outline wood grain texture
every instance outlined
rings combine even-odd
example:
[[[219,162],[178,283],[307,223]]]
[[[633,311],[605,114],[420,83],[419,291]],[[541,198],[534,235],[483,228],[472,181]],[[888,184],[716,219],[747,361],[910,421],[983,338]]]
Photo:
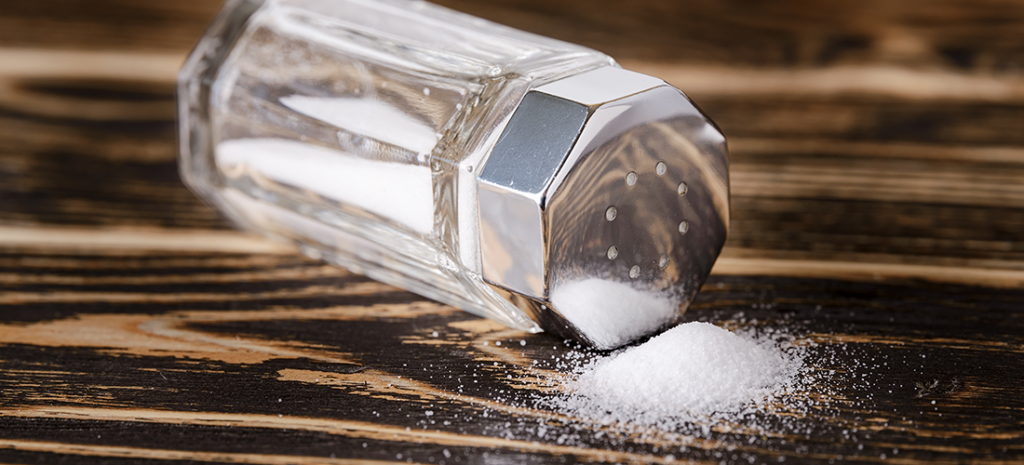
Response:
[[[146,2],[134,0],[0,2],[0,463],[444,463],[705,462],[709,463],[858,462],[1014,463],[1024,461],[1024,114],[1024,3],[1008,0],[707,2],[491,1],[442,0],[442,4],[531,31],[573,41],[610,53],[630,68],[660,76],[685,90],[728,134],[731,149],[732,231],[725,252],[687,317],[727,327],[784,331],[808,346],[806,362],[817,380],[742,422],[696,421],[673,431],[620,429],[553,410],[545,401],[558,395],[559,360],[575,350],[549,335],[525,335],[409,293],[296,255],[291,248],[239,234],[180,184],[175,164],[174,72],[220,4],[206,1]]]
[[[216,253],[130,254],[8,251],[0,257],[3,268],[18,267],[18,275],[0,274],[6,297],[0,304],[7,321],[0,326],[3,437],[0,448],[6,460],[45,459],[61,453],[83,462],[113,459],[268,463],[374,459],[438,463],[487,462],[489,456],[515,462],[598,461],[660,462],[667,453],[679,459],[729,460],[827,459],[839,456],[873,462],[884,453],[897,462],[924,459],[995,461],[1024,459],[1020,413],[1024,403],[1018,376],[1024,344],[1022,291],[919,284],[907,285],[753,277],[712,278],[688,316],[728,327],[784,328],[815,344],[806,362],[820,371],[833,371],[812,414],[794,420],[783,410],[758,412],[767,429],[747,431],[732,425],[710,423],[706,434],[652,432],[642,437],[618,436],[602,424],[547,409],[540,400],[553,395],[543,377],[570,348],[546,335],[528,335],[295,255],[247,255]],[[814,395],[814,391],[789,393],[794,397]],[[55,303],[49,296],[70,296]]]

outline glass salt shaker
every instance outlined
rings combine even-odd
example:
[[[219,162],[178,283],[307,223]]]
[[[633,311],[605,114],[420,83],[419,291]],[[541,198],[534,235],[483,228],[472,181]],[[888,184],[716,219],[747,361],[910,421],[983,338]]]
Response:
[[[658,79],[622,69],[610,57],[590,49],[530,34],[420,1],[380,0],[230,0],[192,53],[179,75],[181,174],[189,187],[240,227],[297,243],[305,254],[526,331],[549,331],[603,350],[617,347],[676,323],[705,280],[726,238],[729,221],[727,158],[724,136],[679,90]]]

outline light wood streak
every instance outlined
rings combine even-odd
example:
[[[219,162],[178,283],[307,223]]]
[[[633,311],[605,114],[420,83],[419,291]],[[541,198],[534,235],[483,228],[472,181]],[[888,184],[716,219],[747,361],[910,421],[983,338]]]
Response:
[[[249,283],[291,280],[301,280],[342,277],[351,275],[343,269],[328,265],[293,268],[216,273],[200,273],[188,275],[131,275],[109,276],[75,276],[46,274],[0,273],[0,284],[23,285],[36,285],[40,284],[73,286],[110,285],[130,285],[135,286],[152,285],[229,283]]]
[[[0,48],[0,77],[115,79],[140,80],[173,83],[180,68],[186,57],[185,53],[167,52],[131,52],[120,50],[103,51],[15,48]]]
[[[948,338],[908,339],[896,339],[884,336],[859,334],[822,334],[812,333],[804,336],[806,340],[818,344],[878,344],[910,350],[918,350],[923,346],[934,346],[948,349],[996,352],[1002,354],[1024,354],[1024,346],[1015,343],[1000,341],[988,341],[976,339]],[[1023,431],[1013,437],[1024,437]]]
[[[173,100],[151,101],[134,101],[100,100],[87,98],[71,97],[65,95],[57,96],[44,92],[40,92],[24,87],[19,79],[4,79],[0,76],[0,103],[6,109],[14,112],[51,118],[64,118],[80,120],[113,121],[172,121],[175,113],[175,104]],[[80,77],[69,80],[80,80]]]
[[[256,236],[233,231],[200,230],[190,229],[110,229],[0,226],[0,247],[18,247],[73,250],[120,249],[159,251],[200,251],[234,253],[255,253],[288,254],[296,253],[296,249],[290,245],[276,242]]]
[[[334,364],[356,365],[349,354],[326,350],[322,347],[294,341],[267,341],[259,339],[207,333],[190,329],[188,323],[247,320],[236,312],[179,312],[160,316],[111,314],[79,315],[73,318],[27,324],[0,324],[0,343],[58,347],[76,346],[93,348],[106,353],[142,356],[166,356],[170,353],[182,358],[203,359],[239,364],[261,363],[267,360],[285,358],[306,358]],[[283,319],[289,314],[294,319],[307,319],[292,312],[245,312],[250,321],[259,317]]]
[[[868,94],[915,100],[930,100],[979,101],[1002,103],[1024,101],[1024,79],[981,75],[942,69],[915,69],[890,65],[841,65],[824,68],[772,69],[690,65],[625,60],[621,62],[625,68],[659,77],[694,96],[725,95],[729,96],[796,95],[818,96],[842,94]]]
[[[728,140],[731,154],[743,155],[798,155],[847,157],[853,159],[862,159],[867,158],[941,161],[979,163],[996,163],[1016,165],[1024,165],[1024,147],[1010,147],[960,146],[898,142],[881,142],[858,140],[800,139],[778,139],[733,137]]]
[[[391,401],[430,403],[438,400],[506,413],[521,418],[543,419],[549,424],[576,425],[580,429],[599,431],[608,436],[641,444],[654,445],[665,449],[683,445],[690,448],[708,450],[719,450],[727,447],[726,443],[651,427],[632,425],[625,431],[618,429],[623,425],[608,425],[599,420],[577,417],[548,410],[509,405],[501,402],[440,389],[426,382],[374,370],[367,370],[352,374],[342,374],[330,372],[286,369],[278,372],[280,380],[330,386],[363,395]],[[705,419],[707,428],[712,431],[751,435],[763,435],[794,440],[796,436],[767,432],[724,421]],[[562,390],[552,376],[545,379],[524,376],[515,381],[524,383],[508,385],[513,389],[521,389],[541,392],[550,389]],[[525,365],[519,365],[520,373],[533,371],[536,376],[540,371]],[[474,358],[478,362],[487,362],[488,358]],[[702,421],[693,420],[693,424],[697,426]],[[566,375],[562,374],[556,377],[563,380]],[[505,368],[503,373],[513,372]],[[481,366],[486,371],[488,364]]]
[[[210,333],[190,328],[192,324],[224,322],[304,320],[355,320],[369,318],[398,317],[413,318],[426,314],[442,314],[458,311],[453,308],[430,303],[392,306],[378,305],[372,308],[305,310],[178,312],[159,316],[137,315],[79,315],[75,318],[29,324],[0,325],[0,344],[19,344],[56,347],[92,347],[102,352],[138,356],[168,356],[213,360],[235,364],[253,364],[281,358],[306,358],[334,364],[360,366],[353,355],[295,341],[276,341]],[[591,419],[574,417],[547,410],[509,405],[501,402],[437,388],[428,382],[375,369],[369,369],[350,374],[292,369],[278,371],[278,380],[320,385],[349,390],[383,400],[398,402],[434,402],[438,400],[557,423],[583,425],[589,430],[602,431],[610,437],[623,435],[616,428]],[[518,349],[482,344],[502,338],[521,338],[529,335],[502,326],[489,320],[469,320],[483,324],[459,326],[468,333],[467,345],[491,350],[481,352],[475,359],[486,373],[490,368],[490,362],[501,360],[516,368],[503,367],[503,373],[516,373],[517,378],[507,387],[541,392],[558,388],[556,378],[533,368],[526,359],[513,355]],[[688,447],[712,450],[726,447],[720,442],[653,428],[631,427],[627,435],[643,434],[631,441],[665,447],[683,444]],[[713,431],[727,426],[732,433],[755,434],[737,425],[708,424]],[[60,397],[65,403],[73,399]]]
[[[120,354],[165,356],[172,353],[182,357],[223,361],[227,363],[260,363],[273,358],[308,358],[330,363],[355,364],[350,355],[295,341],[270,341],[259,339],[242,338],[236,335],[221,335],[190,329],[189,325],[219,322],[305,320],[350,321],[390,318],[414,318],[426,315],[445,315],[460,311],[452,307],[425,301],[394,305],[382,304],[367,306],[314,309],[287,309],[244,311],[193,311],[175,312],[162,315],[88,314],[65,319],[44,321],[30,324],[0,324],[0,344],[20,344],[55,347],[89,347]]]
[[[368,465],[406,462],[397,462],[362,459],[345,459],[290,455],[220,452],[192,451],[104,445],[77,444],[43,441],[0,439],[0,449],[7,448],[21,451],[40,452],[69,455],[149,460],[173,460],[207,462],[276,465],[300,464],[307,465]]]
[[[120,421],[207,426],[223,426],[228,424],[235,427],[303,430],[364,439],[450,446],[499,448],[511,449],[523,452],[534,452],[573,456],[596,461],[611,461],[637,463],[671,463],[672,460],[646,454],[601,450],[495,437],[453,433],[436,430],[419,430],[402,427],[347,420],[337,420],[290,416],[280,416],[256,414],[238,414],[207,412],[188,412],[133,409],[58,407],[35,407],[33,408],[0,410],[0,415],[27,418],[68,418],[82,420]]]
[[[272,299],[290,299],[326,296],[369,296],[398,289],[389,285],[373,281],[342,286],[309,286],[297,289],[281,289],[263,292],[241,293],[217,293],[183,292],[161,293],[125,292],[6,292],[0,296],[0,305],[10,305],[52,303],[106,303],[110,304],[147,303],[215,302],[236,301],[248,301]]]
[[[413,402],[409,398],[416,398],[423,403],[433,402],[438,400],[502,412],[524,418],[529,417],[560,421],[566,423],[579,423],[579,419],[551,411],[507,405],[502,402],[458,393],[437,388],[426,382],[377,370],[370,369],[351,374],[293,369],[285,369],[278,372],[278,380],[330,386],[350,390],[374,397],[407,402]],[[395,398],[396,395],[406,397],[404,399]]]
[[[828,166],[803,166],[790,164],[782,165],[766,163],[736,163],[731,166],[732,194],[738,196],[804,198],[838,198],[856,200],[893,201],[1007,207],[1024,207],[1024,171],[1016,172],[1005,170],[984,172],[966,171],[959,167],[934,168],[924,173],[916,166],[894,166],[890,163],[876,162],[875,167],[868,164],[852,164]]]
[[[621,62],[625,68],[659,77],[694,95],[825,95],[851,93],[880,95],[919,100],[967,100],[997,102],[1024,101],[1024,79],[981,75],[944,69],[917,69],[887,65],[842,65],[823,68],[771,69],[647,62],[627,59]],[[20,48],[0,48],[0,77],[58,77],[128,79],[173,83],[186,55],[182,53],[165,52],[94,51]]]
[[[0,246],[88,251],[130,250],[212,252],[267,254],[294,254],[297,250],[287,245],[233,231],[189,230],[122,230],[0,227]],[[796,259],[759,257],[758,251],[731,248],[727,246],[711,273],[721,275],[753,275],[864,280],[903,279],[920,279],[932,281],[994,287],[1024,287],[1024,270],[961,266]],[[52,294],[30,293],[5,293],[2,300],[6,302],[50,302],[73,301],[117,302],[202,301],[246,298],[245,294],[224,295],[201,293],[193,295],[177,294],[85,293]],[[313,286],[305,289],[253,294],[247,298],[290,298],[317,295],[348,295],[354,292],[377,292],[382,289],[345,290],[328,286]],[[57,281],[80,279],[91,284],[102,282],[117,283],[121,278],[61,278]],[[40,278],[15,278],[0,274],[0,280],[9,279],[25,283],[53,281]],[[194,281],[170,277],[166,283]]]
[[[930,281],[992,287],[1015,288],[1024,287],[1024,271],[1017,270],[958,267],[914,264],[880,263],[818,260],[795,260],[772,258],[756,258],[746,257],[738,258],[723,256],[718,259],[712,271],[715,275],[776,276],[810,278],[845,279],[863,281],[880,281],[888,279],[918,279]]]
[[[219,254],[207,254],[203,252],[182,251],[166,255],[154,255],[150,251],[116,250],[102,249],[102,255],[89,257],[77,256],[72,252],[56,250],[52,251],[32,249],[29,255],[0,256],[0,267],[17,268],[26,270],[26,274],[42,269],[52,272],[59,269],[61,273],[89,273],[102,270],[120,271],[127,273],[138,272],[141,276],[169,268],[226,269],[248,269],[252,270],[283,266],[295,266],[305,261],[303,257],[284,254],[253,254],[249,255]],[[343,273],[349,273],[339,269]]]
[[[452,433],[436,430],[421,430],[349,420],[338,420],[291,416],[205,412],[190,412],[135,409],[60,407],[31,407],[33,408],[0,410],[0,416],[27,418],[59,418],[89,421],[108,421],[207,426],[228,426],[232,427],[295,430],[318,432],[352,438],[389,442],[401,442],[444,446],[500,448],[522,452],[545,453],[557,456],[572,456],[588,461],[631,463],[679,463],[675,459],[638,453],[594,449],[488,436]],[[823,453],[803,453],[796,456],[822,460],[833,459],[834,455]],[[915,459],[898,457],[886,461],[898,464],[918,463]],[[291,458],[291,463],[306,463],[307,457],[285,456]],[[733,446],[727,450],[736,451],[757,450],[746,446]],[[691,464],[715,464],[719,462],[687,460]],[[36,441],[8,441],[8,443],[24,443],[29,448]],[[891,426],[876,428],[872,430],[895,429]],[[110,446],[91,446],[103,451]],[[978,463],[1001,463],[997,461],[982,460]],[[932,445],[921,450],[935,450]],[[253,462],[239,463],[280,463],[280,462]],[[153,458],[161,457],[162,449]],[[8,444],[0,441],[0,447]],[[65,445],[60,443],[48,443],[56,445]]]
[[[169,139],[148,137],[138,134],[123,134],[116,138],[105,137],[102,133],[66,124],[62,125],[40,119],[8,118],[0,128],[0,139],[8,146],[16,149],[7,153],[6,163],[18,163],[21,176],[17,179],[11,179],[8,188],[16,187],[33,188],[32,180],[46,180],[45,174],[35,170],[40,166],[41,158],[25,153],[69,152],[104,160],[113,160],[129,163],[162,163],[175,160],[178,154],[175,145]],[[98,192],[129,190],[142,196],[153,196],[154,191],[165,195],[159,199],[172,203],[191,194],[177,186],[166,188],[139,180],[137,184],[129,181],[122,184],[92,186]],[[12,152],[21,154],[12,156]],[[27,169],[33,165],[36,169]]]

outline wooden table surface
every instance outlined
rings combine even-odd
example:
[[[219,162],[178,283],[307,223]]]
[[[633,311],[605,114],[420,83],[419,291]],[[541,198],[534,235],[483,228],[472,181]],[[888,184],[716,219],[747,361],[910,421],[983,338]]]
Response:
[[[756,412],[758,428],[713,421],[681,429],[632,434],[542,408],[535,400],[551,393],[541,375],[572,349],[550,335],[525,335],[407,292],[298,256],[293,250],[235,232],[180,184],[175,163],[174,79],[177,68],[220,4],[203,0],[4,0],[0,13],[0,463],[348,463],[723,462],[1024,462],[1024,2],[1003,0],[779,1],[444,0],[442,4],[535,32],[588,45],[614,55],[627,67],[663,77],[687,91],[726,132],[731,145],[732,235],[713,275],[688,314],[692,320],[783,330],[810,343],[806,363],[821,375],[819,384],[787,395],[816,401],[800,413],[780,408]]]

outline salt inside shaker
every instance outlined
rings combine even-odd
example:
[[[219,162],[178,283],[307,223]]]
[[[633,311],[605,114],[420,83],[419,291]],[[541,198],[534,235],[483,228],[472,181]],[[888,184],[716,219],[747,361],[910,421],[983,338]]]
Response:
[[[179,75],[180,165],[185,184],[242,228],[298,243],[303,253],[529,332],[549,331],[603,350],[617,347],[676,323],[705,280],[726,238],[729,221],[727,158],[724,135],[678,90],[659,79],[622,69],[610,57],[590,49],[512,29],[428,3],[393,0],[230,0],[191,54]]]

